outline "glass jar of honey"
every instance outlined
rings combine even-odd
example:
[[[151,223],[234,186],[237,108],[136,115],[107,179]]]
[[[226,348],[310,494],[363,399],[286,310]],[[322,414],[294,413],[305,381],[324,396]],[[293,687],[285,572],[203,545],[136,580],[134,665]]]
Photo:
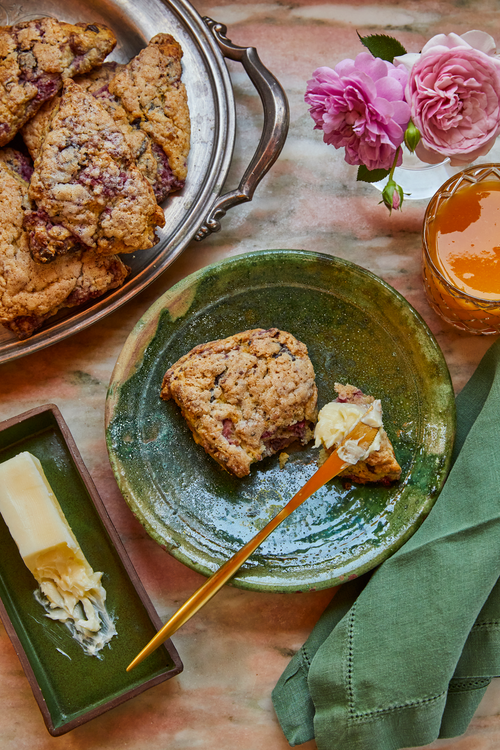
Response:
[[[461,330],[477,334],[500,334],[500,164],[486,164],[465,169],[445,182],[430,200],[424,217],[423,234],[423,270],[424,286],[430,305],[446,321]]]

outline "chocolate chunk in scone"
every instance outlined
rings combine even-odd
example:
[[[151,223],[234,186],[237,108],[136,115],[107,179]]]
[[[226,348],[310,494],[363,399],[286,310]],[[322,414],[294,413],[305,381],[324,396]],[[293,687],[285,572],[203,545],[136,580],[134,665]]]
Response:
[[[49,318],[65,307],[75,307],[102,295],[109,290],[121,286],[126,278],[128,270],[117,256],[101,257],[94,252],[76,253],[56,259],[52,264],[37,264],[30,255],[26,232],[23,227],[23,215],[30,207],[27,182],[23,179],[24,161],[21,154],[17,160],[11,149],[1,149],[0,154],[0,323],[7,327],[20,339],[28,338]],[[15,171],[16,164],[20,169]]]
[[[48,17],[22,22],[13,26],[0,27],[0,147],[9,142],[20,129],[38,110],[44,102],[54,97],[61,88],[64,80],[87,72],[100,65],[116,44],[116,37],[105,25],[90,23],[67,24]]]
[[[317,412],[317,393],[314,370],[305,345],[289,333],[272,328],[249,330],[226,338],[197,346],[168,369],[163,380],[161,396],[164,400],[173,399],[179,407],[196,440],[220,465],[240,478],[250,473],[251,464],[280,451],[298,439],[304,445],[312,438]]]
[[[66,81],[61,97],[54,108],[35,161],[35,168],[30,184],[29,194],[37,209],[26,213],[25,221],[31,253],[36,261],[45,262],[72,251],[89,249],[104,255],[127,253],[151,247],[157,242],[154,228],[165,224],[164,212],[158,205],[151,187],[138,168],[121,129],[94,96],[85,91],[73,81]]]

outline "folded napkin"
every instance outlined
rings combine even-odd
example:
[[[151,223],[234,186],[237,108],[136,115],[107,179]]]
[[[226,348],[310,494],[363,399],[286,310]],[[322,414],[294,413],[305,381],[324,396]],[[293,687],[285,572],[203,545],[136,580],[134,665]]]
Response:
[[[469,382],[457,399],[457,432],[451,472],[430,514],[410,540],[374,572],[342,586],[303,647],[294,656],[273,691],[274,707],[289,743],[295,746],[315,737],[318,750],[390,750],[425,745],[439,738],[448,738],[464,733],[492,677],[500,673],[500,339],[489,349]]]

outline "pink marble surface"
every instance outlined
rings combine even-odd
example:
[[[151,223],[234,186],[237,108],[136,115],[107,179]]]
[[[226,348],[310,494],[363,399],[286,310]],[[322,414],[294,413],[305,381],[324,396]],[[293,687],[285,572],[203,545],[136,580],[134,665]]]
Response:
[[[444,353],[457,392],[462,388],[493,339],[460,334],[445,324],[428,308],[420,278],[420,231],[426,201],[407,202],[401,214],[388,215],[373,188],[355,182],[356,169],[345,164],[342,154],[322,144],[303,103],[304,83],[317,66],[334,64],[361,51],[355,30],[363,34],[381,32],[396,35],[410,51],[416,51],[435,33],[481,28],[500,40],[500,17],[495,0],[386,2],[321,3],[305,0],[286,3],[222,2],[194,2],[196,10],[228,25],[228,36],[237,44],[256,47],[264,64],[275,73],[288,94],[291,110],[289,139],[278,161],[260,185],[252,202],[231,210],[224,219],[222,231],[200,243],[193,242],[160,279],[123,308],[92,327],[51,348],[0,366],[0,419],[4,419],[49,401],[58,404],[120,535],[162,619],[166,620],[202,581],[202,577],[173,559],[149,538],[129,510],[117,488],[106,455],[103,420],[106,389],[117,357],[135,322],[161,294],[186,275],[220,258],[265,248],[301,248],[336,255],[366,267],[394,286],[420,313],[433,331]],[[332,590],[298,595],[260,594],[227,587],[173,638],[186,668],[182,674],[60,738],[49,737],[27,681],[4,629],[0,626],[0,734],[2,750],[141,750],[154,747],[163,750],[284,750],[288,747],[271,706],[271,691],[292,653],[300,647],[332,595]],[[261,114],[259,97],[237,65],[230,63],[238,114],[238,137],[229,187],[234,187],[247,164],[260,134]],[[449,750],[491,750],[500,746],[500,688],[493,681],[465,736],[427,746]],[[313,740],[301,746],[305,750],[314,750]]]

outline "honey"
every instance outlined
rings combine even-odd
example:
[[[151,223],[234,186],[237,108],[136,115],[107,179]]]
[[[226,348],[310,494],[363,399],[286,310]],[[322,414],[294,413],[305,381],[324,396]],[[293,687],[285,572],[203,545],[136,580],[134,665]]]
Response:
[[[448,323],[463,331],[478,334],[500,334],[500,164],[487,164],[468,168],[446,181],[429,202],[425,213],[422,236],[423,248],[423,279],[425,291],[431,307]]]
[[[429,242],[430,255],[436,267],[453,286],[469,295],[486,300],[500,300],[500,181],[486,179],[475,184],[465,184],[458,189],[450,199],[441,201],[435,215],[433,230],[433,241]]]

